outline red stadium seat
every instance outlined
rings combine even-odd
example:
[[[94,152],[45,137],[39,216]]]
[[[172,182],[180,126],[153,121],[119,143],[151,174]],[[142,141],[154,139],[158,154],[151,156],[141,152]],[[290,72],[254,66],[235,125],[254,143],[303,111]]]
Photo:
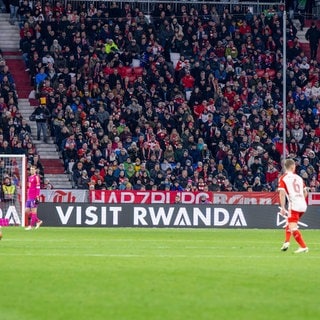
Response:
[[[124,77],[129,76],[129,78],[132,74],[132,68],[130,67],[124,66],[126,67],[123,67],[119,68],[119,73],[121,77]]]
[[[255,70],[258,76],[259,77],[263,77],[265,72],[265,70],[263,69],[257,69]]]
[[[113,73],[113,68],[107,67],[104,68],[104,73],[107,75],[109,75]]]
[[[134,83],[136,80],[136,75],[132,75],[130,76],[129,77],[129,81],[130,83]]]
[[[270,69],[268,68],[265,70],[266,74],[267,72],[269,76],[272,80],[275,76],[276,74],[276,71],[274,69]]]
[[[143,74],[144,68],[142,67],[134,67],[133,70],[134,74],[138,76],[141,76]]]

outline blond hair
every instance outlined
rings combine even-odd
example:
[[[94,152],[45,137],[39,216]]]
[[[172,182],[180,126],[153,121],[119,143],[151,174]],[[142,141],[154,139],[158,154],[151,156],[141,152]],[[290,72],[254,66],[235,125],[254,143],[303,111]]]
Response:
[[[295,161],[292,159],[286,159],[284,165],[284,166],[286,170],[290,169],[295,165]]]

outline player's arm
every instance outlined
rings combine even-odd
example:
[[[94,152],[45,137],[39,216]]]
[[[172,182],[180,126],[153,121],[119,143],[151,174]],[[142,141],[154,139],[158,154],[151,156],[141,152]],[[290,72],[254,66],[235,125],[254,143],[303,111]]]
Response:
[[[306,198],[308,194],[308,189],[306,186],[303,191],[304,197]]]
[[[285,207],[286,203],[286,193],[284,189],[279,189],[279,200],[280,204],[281,212],[282,215],[286,215],[286,211],[287,212]]]
[[[37,200],[39,200],[41,185],[40,177],[37,175],[36,176],[36,196]]]
[[[286,202],[286,197],[285,184],[283,180],[283,176],[281,176],[279,180],[278,188],[279,194],[279,198],[281,213],[282,215],[286,215],[286,211],[287,212],[285,208]]]

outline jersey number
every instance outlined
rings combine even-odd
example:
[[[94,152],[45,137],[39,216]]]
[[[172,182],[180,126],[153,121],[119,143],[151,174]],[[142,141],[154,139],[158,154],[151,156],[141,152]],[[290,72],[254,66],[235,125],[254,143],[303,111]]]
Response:
[[[300,193],[301,189],[300,191],[300,185],[296,179],[294,179],[293,184],[293,188],[296,193]]]

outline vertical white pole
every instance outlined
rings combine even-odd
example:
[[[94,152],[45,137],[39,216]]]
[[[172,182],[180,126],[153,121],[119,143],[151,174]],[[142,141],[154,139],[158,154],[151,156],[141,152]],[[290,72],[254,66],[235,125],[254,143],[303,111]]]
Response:
[[[26,189],[27,185],[26,176],[26,168],[27,170],[26,163],[26,157],[25,154],[22,158],[22,163],[21,182],[21,209],[22,223],[22,227],[24,227],[26,222],[25,219],[25,212],[26,194]]]
[[[283,156],[283,161],[285,160],[286,156],[286,70],[287,66],[286,49],[286,10],[284,10],[283,15]]]

